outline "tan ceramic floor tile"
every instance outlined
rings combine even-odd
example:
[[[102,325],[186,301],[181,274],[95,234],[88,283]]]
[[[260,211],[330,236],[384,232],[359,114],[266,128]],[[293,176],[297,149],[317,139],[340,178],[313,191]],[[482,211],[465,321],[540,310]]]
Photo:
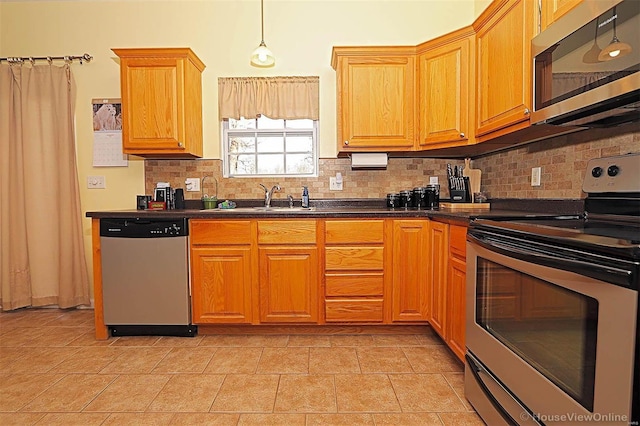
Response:
[[[442,426],[440,419],[436,413],[401,413],[397,414],[374,414],[373,417],[374,417],[376,426],[382,425],[405,426]]]
[[[211,411],[222,412],[272,412],[275,400],[279,379],[279,375],[227,375],[221,388],[214,401]]]
[[[12,363],[18,360],[23,357],[25,352],[24,348],[20,347],[0,347],[0,374],[5,373],[12,373],[10,366]]]
[[[393,372],[397,373],[404,372],[414,372],[402,349],[395,347],[372,347],[370,348],[356,348],[361,369],[363,373],[376,373]]]
[[[0,425],[7,426],[28,426],[36,424],[38,421],[46,415],[46,413],[0,413]]]
[[[201,341],[200,346],[242,347],[286,347],[289,337],[286,335],[205,335]]]
[[[419,339],[417,335],[373,335],[372,337],[374,346],[418,346],[422,344]]]
[[[147,347],[155,345],[161,338],[158,336],[123,336],[118,338],[119,339],[112,344],[114,346],[124,346]]]
[[[474,412],[467,412],[463,413],[440,413],[438,414],[445,426],[485,426],[485,424],[479,416]]]
[[[68,344],[68,346],[82,346],[80,347],[89,346],[110,346],[120,338],[112,338],[105,340],[96,340],[95,336],[95,332],[93,330],[82,334]]]
[[[40,412],[76,412],[81,411],[88,404],[110,384],[115,380],[117,376],[111,375],[83,374],[72,374],[66,376],[62,379],[54,384],[28,404],[21,411]]]
[[[464,389],[464,373],[443,373],[444,378],[450,385],[454,390],[465,406],[468,411],[474,411],[471,405],[465,396]]]
[[[47,321],[47,326],[91,326],[93,329],[94,323],[94,309],[77,309],[79,310],[68,311],[56,318],[48,322]]]
[[[102,374],[143,374],[150,373],[170,351],[172,348],[140,347],[127,347],[122,349],[120,355],[113,361],[104,367],[100,372]]]
[[[123,348],[105,347],[81,347],[73,356],[67,359],[53,368],[50,372],[59,373],[98,373],[110,363],[116,359],[122,352]]]
[[[38,328],[47,324],[59,318],[64,315],[64,311],[53,309],[26,309],[21,312],[24,316],[16,316],[16,323],[11,324],[20,327],[33,327]],[[28,321],[21,321],[23,318],[28,318]]]
[[[422,345],[443,345],[444,343],[430,327],[425,330],[423,334],[416,335],[418,342]]]
[[[333,413],[337,412],[335,391],[334,390],[334,380],[333,376],[327,375],[281,375],[278,388],[274,412],[303,413]]]
[[[85,426],[102,425],[108,416],[108,413],[49,413],[40,420],[36,425],[59,426]]]
[[[297,347],[287,347],[283,348],[264,348],[263,352],[256,371],[258,374],[279,373],[277,374],[300,373],[308,373],[309,369],[309,348]]]
[[[238,426],[297,426],[306,426],[306,416],[303,414],[241,414],[239,419]]]
[[[466,409],[454,391],[441,374],[429,374],[397,375],[391,374],[389,376],[403,412],[435,412],[466,411]]]
[[[23,356],[17,360],[10,364],[9,368],[12,373],[45,373],[50,371],[57,365],[70,358],[79,350],[78,348],[62,347],[58,348],[24,347]]]
[[[225,376],[221,375],[180,374],[172,377],[152,402],[147,411],[160,412],[208,412],[220,388]]]
[[[459,372],[463,372],[463,365],[445,346],[433,346],[413,347],[406,347],[402,348],[414,371],[418,373],[432,373]]]
[[[172,413],[152,413],[147,412],[143,413],[111,413],[102,425],[105,426],[127,426],[131,425],[140,426],[155,426],[170,425],[174,414]]]
[[[207,373],[222,373],[227,374],[231,373],[240,374],[251,374],[255,373],[263,350],[262,348],[230,348],[224,347],[217,349],[210,361],[204,372]]]
[[[167,375],[132,375],[121,375],[112,383],[96,398],[83,410],[89,412],[95,411],[104,412],[136,412],[145,411],[146,409],[166,384],[171,376]]]
[[[201,373],[204,371],[217,349],[218,348],[196,347],[185,347],[181,348],[173,348],[158,364],[152,371],[154,373]]]
[[[371,426],[375,425],[374,417],[370,414],[344,414],[341,413],[337,414],[307,414],[307,426],[319,425],[324,426]]]
[[[49,347],[66,346],[80,335],[90,330],[88,327],[45,327],[45,332],[36,339],[33,339],[25,343],[25,346],[44,346]]]
[[[289,337],[287,346],[292,347],[327,347],[331,346],[330,336],[324,335],[291,335]]]
[[[22,346],[30,342],[35,340],[44,334],[44,329],[40,328],[13,328],[0,335],[0,347],[13,347]]]
[[[309,374],[318,374],[323,373],[328,374],[361,373],[356,348],[352,347],[331,347],[329,348],[310,348],[309,369]]]
[[[373,346],[373,340],[372,336],[368,335],[330,335],[331,346]]]
[[[164,336],[159,338],[153,346],[160,347],[192,347],[197,346],[202,342],[203,336],[186,337]]]
[[[64,375],[56,374],[16,374],[10,375],[2,374],[0,378],[0,411],[17,411],[64,377]]]
[[[239,414],[214,413],[175,413],[171,420],[171,426],[192,426],[196,425],[217,426],[235,426],[238,424]]]
[[[397,412],[401,411],[392,386],[387,375],[381,374],[362,374],[360,375],[336,375],[335,377],[338,411],[342,413],[345,412]]]

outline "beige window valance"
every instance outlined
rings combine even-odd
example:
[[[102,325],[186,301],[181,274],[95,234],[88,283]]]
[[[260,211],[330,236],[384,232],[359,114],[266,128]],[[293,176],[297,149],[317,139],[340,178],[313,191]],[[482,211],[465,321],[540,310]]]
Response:
[[[319,76],[295,77],[274,77],[218,78],[218,93],[219,115],[221,120],[231,118],[238,119],[242,117],[247,118],[255,117],[261,114],[273,119],[319,119]]]

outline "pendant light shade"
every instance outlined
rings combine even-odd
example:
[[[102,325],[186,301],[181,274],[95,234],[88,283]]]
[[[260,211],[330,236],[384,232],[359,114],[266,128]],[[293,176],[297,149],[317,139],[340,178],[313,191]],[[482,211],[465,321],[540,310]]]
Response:
[[[599,61],[607,61],[622,57],[633,51],[630,45],[626,43],[620,42],[617,37],[616,28],[616,18],[613,21],[613,38],[610,44],[602,50],[598,56]],[[616,9],[614,6],[613,12],[613,16],[616,17]]]
[[[258,47],[252,52],[251,59],[251,65],[258,67],[269,67],[274,66],[275,62],[275,58],[273,54],[267,47],[264,41],[264,19],[263,0],[261,0],[261,41]]]

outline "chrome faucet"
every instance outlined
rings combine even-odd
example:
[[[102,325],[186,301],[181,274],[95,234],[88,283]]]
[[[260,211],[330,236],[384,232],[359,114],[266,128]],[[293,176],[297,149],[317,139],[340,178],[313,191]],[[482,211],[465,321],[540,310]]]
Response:
[[[278,192],[282,189],[281,188],[278,183],[272,187],[271,190],[268,190],[267,187],[262,184],[258,184],[264,189],[265,193],[265,205],[263,205],[267,208],[271,208],[271,203],[272,197],[274,192]]]

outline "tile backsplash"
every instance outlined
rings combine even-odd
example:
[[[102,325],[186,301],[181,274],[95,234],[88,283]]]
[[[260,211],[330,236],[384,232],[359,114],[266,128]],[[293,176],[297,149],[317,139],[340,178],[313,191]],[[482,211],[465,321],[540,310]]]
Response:
[[[349,158],[319,159],[319,176],[314,178],[222,178],[222,160],[145,160],[145,186],[147,194],[152,194],[156,182],[168,182],[175,188],[185,188],[185,178],[215,177],[218,181],[218,199],[259,199],[264,196],[260,184],[270,187],[278,182],[283,189],[274,198],[285,198],[289,193],[299,200],[303,185],[309,187],[310,198],[384,198],[387,193],[427,185],[430,176],[437,176],[441,185],[441,198],[449,198],[446,182],[446,163],[461,166],[465,163],[459,159],[423,158],[390,158],[386,170],[351,170]],[[580,199],[584,196],[581,187],[588,159],[640,151],[640,122],[615,128],[589,130],[533,143],[514,149],[481,157],[472,161],[472,167],[482,171],[482,191],[492,198]],[[185,192],[186,199],[198,199],[202,194],[215,195],[215,180],[206,178],[201,192]],[[338,171],[343,175],[343,191],[329,191],[329,177],[335,176]],[[535,188],[530,185],[532,167],[542,167],[541,185]]]

